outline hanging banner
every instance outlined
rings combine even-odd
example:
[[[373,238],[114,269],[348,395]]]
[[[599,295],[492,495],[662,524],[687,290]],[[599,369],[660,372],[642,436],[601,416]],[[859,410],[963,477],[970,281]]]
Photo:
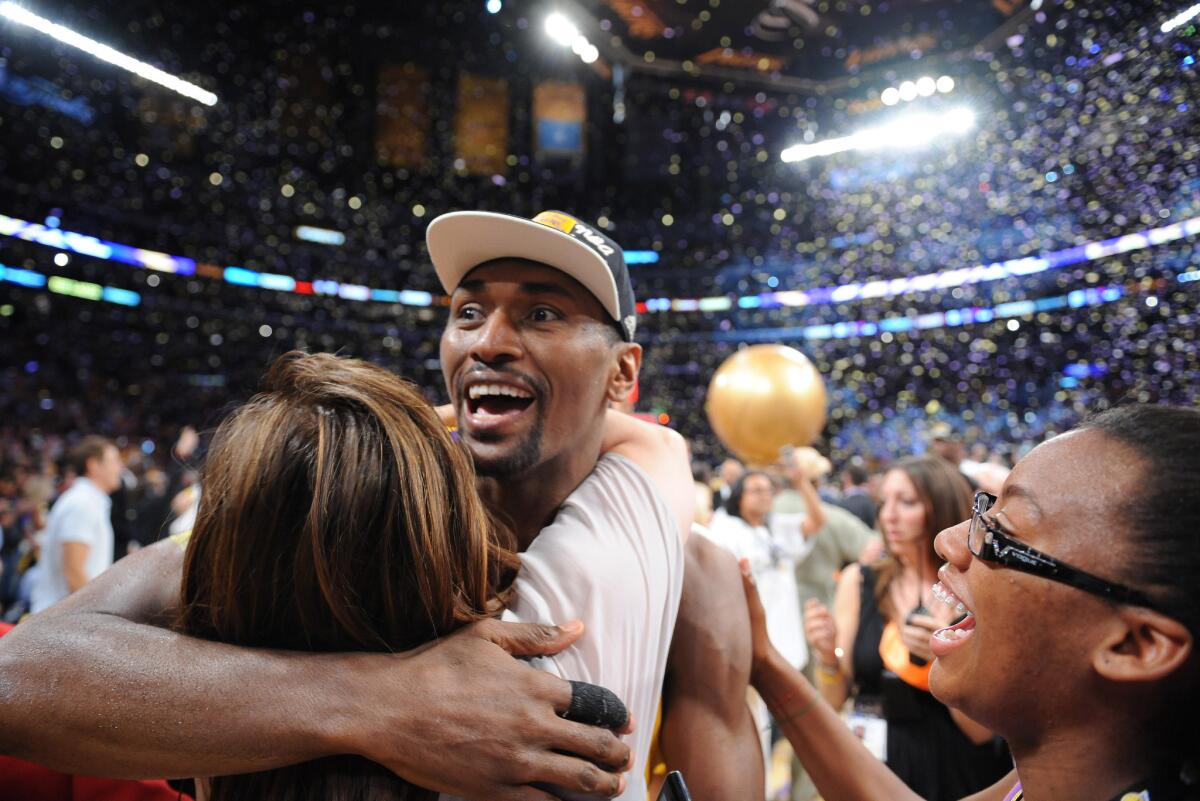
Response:
[[[408,64],[384,66],[379,73],[376,110],[375,151],[379,162],[398,167],[420,167],[428,159],[428,98],[430,87],[428,70],[408,62]]]
[[[574,83],[550,81],[536,85],[534,92],[535,148],[539,155],[557,155],[578,156],[583,154],[585,143],[584,134],[586,118],[586,99],[584,86]]]
[[[457,113],[455,127],[455,147],[457,160],[461,161],[467,172],[478,175],[505,174],[507,170],[509,119],[508,86],[506,80],[489,78],[463,73],[459,75]]]

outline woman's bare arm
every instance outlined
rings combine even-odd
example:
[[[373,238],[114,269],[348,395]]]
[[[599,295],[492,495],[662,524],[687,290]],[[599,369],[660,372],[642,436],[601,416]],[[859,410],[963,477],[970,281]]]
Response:
[[[919,797],[883,763],[874,757],[848,728],[834,709],[826,703],[816,689],[775,650],[766,634],[765,617],[747,565],[743,565],[743,581],[750,613],[754,657],[752,683],[766,701],[774,719],[781,728],[823,798],[841,801],[921,801]],[[1015,771],[993,785],[963,801],[1002,801],[1017,779]]]

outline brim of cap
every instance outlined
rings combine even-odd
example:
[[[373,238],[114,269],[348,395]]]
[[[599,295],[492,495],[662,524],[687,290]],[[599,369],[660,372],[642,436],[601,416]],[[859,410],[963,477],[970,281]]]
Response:
[[[462,211],[444,214],[434,219],[427,228],[426,241],[430,257],[443,289],[451,295],[469,271],[486,262],[503,258],[521,259],[541,263],[565,273],[575,279],[597,298],[613,320],[621,318],[616,283],[608,264],[601,255],[568,234],[524,218],[484,211]]]

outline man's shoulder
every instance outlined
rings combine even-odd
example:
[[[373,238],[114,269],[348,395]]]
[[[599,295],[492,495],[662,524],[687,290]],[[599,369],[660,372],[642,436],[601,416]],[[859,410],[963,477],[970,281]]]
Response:
[[[670,507],[654,480],[640,467],[628,458],[610,453],[601,457],[592,471],[564,502],[552,522],[540,532],[523,556],[526,561],[531,557],[560,561],[559,552],[568,553],[575,559],[583,552],[592,552],[597,559],[607,560],[610,554],[644,555],[648,542],[663,542],[674,556],[669,561],[681,559],[681,546]]]
[[[618,454],[609,453],[601,456],[593,469],[579,486],[568,497],[559,512],[574,505],[592,509],[599,503],[598,511],[619,512],[623,510],[652,511],[661,511],[669,517],[670,511],[662,491],[646,471],[629,458]]]

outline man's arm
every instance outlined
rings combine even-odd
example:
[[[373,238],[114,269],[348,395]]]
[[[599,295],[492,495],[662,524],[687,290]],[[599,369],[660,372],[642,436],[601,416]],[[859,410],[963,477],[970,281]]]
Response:
[[[61,557],[62,571],[69,593],[75,593],[88,582],[85,566],[91,546],[85,542],[67,541],[61,543]]]
[[[704,536],[694,536],[686,546],[686,565],[683,593],[669,658],[663,698],[663,723],[659,742],[669,770],[681,770],[695,799],[762,799],[765,791],[763,760],[757,729],[747,703],[751,660],[751,639],[746,623],[748,614],[735,559]]]
[[[809,538],[826,525],[826,513],[807,470],[814,469],[809,461],[805,461],[800,451],[794,451],[787,456],[786,476],[791,485],[802,497],[805,503],[806,513],[801,523],[801,529],[804,537]]]
[[[165,540],[124,559],[69,598],[22,623],[0,641],[0,752],[73,773],[126,777],[220,775],[261,770],[334,754],[355,753],[381,763],[416,784],[470,799],[546,798],[524,785],[537,780],[600,796],[614,795],[619,780],[615,771],[601,771],[590,764],[625,765],[629,751],[611,732],[562,720],[555,714],[570,705],[570,685],[509,656],[554,653],[577,639],[582,629],[484,622],[406,654],[310,654],[241,648],[188,637],[158,627],[174,620],[184,553],[174,541]],[[584,759],[562,756],[555,751],[577,753]]]

